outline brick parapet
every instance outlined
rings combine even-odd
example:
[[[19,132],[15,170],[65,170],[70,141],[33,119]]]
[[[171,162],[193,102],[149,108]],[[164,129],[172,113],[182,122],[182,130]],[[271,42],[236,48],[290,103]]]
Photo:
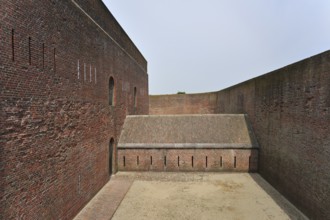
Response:
[[[110,35],[112,39],[118,43],[123,49],[126,52],[138,63],[145,72],[147,71],[147,62],[146,60],[132,41],[125,31],[121,26],[102,1],[98,0],[89,1],[83,0],[72,0],[72,2],[78,4],[81,9],[85,12],[104,30]]]

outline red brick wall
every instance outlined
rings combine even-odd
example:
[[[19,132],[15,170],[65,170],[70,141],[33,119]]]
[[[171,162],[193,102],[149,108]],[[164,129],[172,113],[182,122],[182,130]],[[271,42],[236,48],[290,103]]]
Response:
[[[252,172],[257,171],[258,155],[258,149],[168,149],[164,148],[160,149],[124,149],[120,148],[118,151],[118,167],[120,171],[214,171],[224,171],[245,172],[250,171]],[[236,157],[236,166],[234,163]]]
[[[200,94],[187,94],[165,95],[151,95],[149,98],[149,114],[154,115],[178,114],[213,114],[217,107],[217,93],[202,93]]]
[[[135,45],[130,39],[123,28],[122,29],[120,25],[113,16],[108,10],[102,1],[98,0],[75,0],[76,3],[85,11],[108,33],[109,33],[114,40],[119,43],[121,47],[125,49],[129,54],[131,56],[140,64],[141,64],[142,68],[146,70],[146,60]]]
[[[330,109],[330,51],[323,53],[288,66],[240,84],[218,92],[218,113],[247,113],[260,146],[259,156],[259,173],[290,200],[311,219],[327,219],[330,215],[330,184]]]
[[[85,11],[100,21],[100,25],[109,24],[121,33],[111,39],[107,33],[108,27],[99,27],[79,8],[71,1],[18,1],[11,0],[1,2],[0,13],[0,94],[1,111],[0,142],[0,219],[71,219],[109,179],[109,141],[112,136],[117,143],[126,114],[148,114],[148,87],[147,64],[142,56],[106,9],[101,1],[92,1],[93,7]],[[115,106],[109,107],[108,86],[110,75],[115,79]],[[134,101],[133,89],[137,86],[137,108],[133,106]],[[83,6],[91,1],[78,1]],[[114,170],[117,163],[113,162]],[[114,150],[113,157],[117,156]],[[120,41],[116,43],[113,39]]]

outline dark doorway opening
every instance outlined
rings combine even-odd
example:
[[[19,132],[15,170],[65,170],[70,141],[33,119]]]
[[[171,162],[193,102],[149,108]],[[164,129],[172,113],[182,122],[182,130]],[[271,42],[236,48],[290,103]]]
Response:
[[[109,144],[109,174],[110,178],[112,174],[112,170],[113,166],[112,168],[113,154],[114,140],[115,139],[111,138]]]

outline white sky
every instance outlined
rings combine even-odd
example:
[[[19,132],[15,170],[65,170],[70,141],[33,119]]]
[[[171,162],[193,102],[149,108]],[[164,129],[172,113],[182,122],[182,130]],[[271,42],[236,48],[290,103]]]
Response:
[[[183,91],[190,93],[217,91],[300,60],[330,49],[330,0],[324,0],[188,0],[103,0],[109,9],[144,56],[148,60],[149,90],[150,94],[168,94]]]

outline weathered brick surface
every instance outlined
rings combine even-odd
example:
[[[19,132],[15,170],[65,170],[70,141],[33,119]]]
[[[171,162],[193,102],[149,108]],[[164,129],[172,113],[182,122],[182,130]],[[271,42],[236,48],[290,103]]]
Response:
[[[143,69],[146,70],[146,66],[144,65],[146,61],[142,54],[138,50],[138,49],[125,32],[120,26],[120,25],[116,20],[111,13],[108,13],[108,10],[102,1],[98,0],[75,0],[79,6],[91,16],[106,32],[110,34],[113,39],[120,44],[121,47],[125,49],[131,57],[132,56],[135,59],[139,65],[140,64]]]
[[[330,128],[330,50],[323,53],[285,67],[218,92],[213,94],[217,94],[217,105],[210,107],[205,104],[205,108],[215,109],[214,113],[243,113],[248,115],[260,146],[259,153],[259,173],[290,200],[301,210],[312,219],[329,219],[330,213]],[[186,105],[186,102],[176,102],[176,109],[194,108],[194,105]],[[153,108],[154,102],[150,102],[150,109],[158,108],[158,104]],[[161,103],[162,97],[157,97],[157,103]],[[167,100],[169,96],[164,96],[163,100]],[[195,106],[203,105],[204,101]],[[173,108],[170,106],[164,110]],[[172,95],[173,100],[177,99]],[[196,109],[203,109],[202,106]]]
[[[159,115],[182,114],[213,114],[217,108],[217,93],[204,93],[200,94],[188,94],[166,95],[151,95],[149,98],[149,115]]]
[[[330,51],[323,53],[235,86],[219,92],[218,96],[219,108],[218,112],[225,113],[247,113],[252,125],[260,146],[260,152],[259,171],[261,175],[312,219],[329,219],[330,213],[330,159]]]
[[[148,114],[148,81],[146,62],[130,40],[106,9],[101,1],[92,1],[93,7],[83,12],[73,1],[10,1],[1,1],[0,14],[0,99],[1,106],[0,125],[0,219],[71,219],[109,179],[109,142],[111,137],[117,142],[126,114]],[[110,27],[98,27],[85,13],[102,21],[99,26],[109,23],[120,33],[115,37],[110,37],[112,33],[105,33]],[[115,106],[109,107],[109,81],[111,75],[115,80]],[[137,87],[137,108],[134,107],[134,87]],[[76,1],[83,7],[91,1]],[[116,151],[115,147],[113,165],[115,171]],[[116,43],[113,39],[121,41]]]
[[[170,149],[166,148],[158,149],[124,149],[120,148],[118,151],[118,169],[121,171],[205,171],[216,172],[220,171],[243,172],[255,172],[258,168],[258,149]],[[236,157],[236,163],[234,162]]]

